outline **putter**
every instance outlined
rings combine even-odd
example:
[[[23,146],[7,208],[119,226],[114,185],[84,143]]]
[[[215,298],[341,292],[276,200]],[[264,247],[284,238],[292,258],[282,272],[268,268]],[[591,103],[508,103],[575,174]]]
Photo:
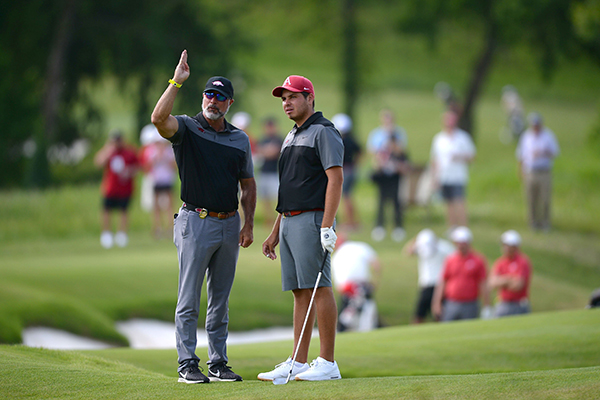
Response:
[[[313,291],[311,297],[306,315],[301,331],[296,349],[293,356],[290,369],[286,378],[277,378],[273,379],[273,384],[277,385],[281,385],[286,384],[289,382],[297,355],[302,339],[307,323],[314,299],[316,291],[318,287],[327,258],[329,253],[326,249],[324,259],[317,277]]]

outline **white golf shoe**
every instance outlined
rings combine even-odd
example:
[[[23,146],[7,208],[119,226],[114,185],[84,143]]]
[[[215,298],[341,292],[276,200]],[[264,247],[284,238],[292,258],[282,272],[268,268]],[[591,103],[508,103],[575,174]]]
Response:
[[[279,364],[271,371],[257,374],[258,379],[265,381],[272,381],[277,378],[287,378],[291,366],[292,358],[288,357],[286,361]],[[307,363],[303,363],[295,362],[290,379],[293,380],[296,376],[298,374],[302,372],[308,371],[310,367]]]
[[[406,233],[404,229],[400,227],[396,227],[392,232],[392,239],[396,242],[400,242],[404,240],[406,236]]]
[[[372,231],[371,234],[372,240],[376,242],[380,242],[384,239],[386,235],[386,231],[384,227],[380,226],[376,226]]]
[[[128,237],[126,233],[122,231],[120,231],[115,234],[115,238],[114,239],[117,246],[122,247],[126,247],[128,243]]]
[[[341,374],[338,367],[337,362],[330,362],[320,357],[312,361],[309,369],[305,372],[300,373],[296,375],[295,380],[298,381],[313,381],[334,380],[341,379]]]
[[[100,240],[102,247],[108,249],[112,247],[114,243],[113,236],[111,232],[109,231],[103,231],[101,235]]]

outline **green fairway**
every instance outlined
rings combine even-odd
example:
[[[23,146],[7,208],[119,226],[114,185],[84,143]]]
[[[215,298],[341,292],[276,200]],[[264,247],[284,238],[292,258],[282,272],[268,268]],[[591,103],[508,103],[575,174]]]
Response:
[[[531,399],[554,398],[595,398],[600,388],[600,347],[596,344],[600,332],[600,310],[581,310],[549,313],[487,321],[478,321],[389,328],[367,333],[339,334],[336,358],[344,379],[326,383],[291,382],[285,387],[255,380],[256,374],[274,365],[288,354],[292,342],[286,341],[265,344],[229,346],[230,363],[245,379],[244,383],[200,385],[178,384],[176,377],[176,352],[169,350],[160,351],[121,349],[79,352],[71,351],[53,351],[6,345],[0,347],[1,395],[6,398],[180,398],[188,395],[238,399],[281,398],[346,398],[353,399],[376,398],[518,398]],[[25,376],[35,376],[35,380],[26,380]],[[203,348],[198,353],[203,358]]]

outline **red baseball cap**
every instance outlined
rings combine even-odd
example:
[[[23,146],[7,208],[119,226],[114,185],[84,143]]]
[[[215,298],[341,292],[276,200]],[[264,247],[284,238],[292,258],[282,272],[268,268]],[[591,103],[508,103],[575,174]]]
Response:
[[[282,97],[282,90],[287,90],[298,93],[303,92],[310,93],[314,95],[314,90],[313,85],[310,80],[302,76],[295,75],[291,75],[286,78],[282,86],[279,86],[273,89],[272,95],[276,97]]]

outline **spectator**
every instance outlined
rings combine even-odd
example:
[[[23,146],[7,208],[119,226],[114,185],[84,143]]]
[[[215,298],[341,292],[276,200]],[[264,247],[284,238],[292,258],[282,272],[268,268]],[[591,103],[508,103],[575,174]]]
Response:
[[[427,317],[431,312],[431,306],[435,287],[439,280],[445,260],[449,255],[455,251],[455,247],[449,242],[443,239],[437,237],[433,231],[429,229],[423,229],[418,235],[405,246],[405,250],[409,255],[418,256],[418,276],[419,294],[416,305],[414,316],[413,323],[423,323]]]
[[[173,188],[176,177],[176,169],[177,167],[173,150],[168,141],[161,138],[149,149],[148,159],[153,185],[153,193],[154,197],[153,204],[153,228],[154,234],[157,239],[172,232],[173,210]]]
[[[408,171],[408,165],[406,152],[407,138],[405,131],[401,128],[395,125],[393,113],[385,108],[380,115],[382,125],[371,132],[368,139],[368,149],[374,159],[374,170],[371,178],[377,185],[379,196],[376,225],[372,232],[372,239],[376,241],[384,240],[386,233],[384,225],[385,204],[391,201],[393,205],[394,215],[394,229],[392,233],[392,239],[397,242],[403,241],[404,236],[402,208],[399,195],[400,182],[402,174]]]
[[[258,183],[259,196],[264,206],[265,224],[272,226],[274,220],[270,217],[273,213],[274,207],[274,203],[277,199],[279,186],[278,169],[278,162],[279,156],[283,142],[275,119],[271,117],[264,120],[264,136],[259,142],[257,151],[260,159],[262,162],[260,168],[260,175]]]
[[[96,153],[94,160],[96,166],[104,169],[102,184],[103,203],[101,245],[106,248],[110,248],[115,244],[120,247],[125,247],[128,243],[128,209],[133,190],[133,179],[138,167],[138,159],[135,150],[125,143],[121,132],[117,130],[110,133],[108,142]],[[111,228],[111,213],[115,210],[120,210],[120,220],[114,237]]]
[[[148,156],[157,141],[162,140],[162,138],[153,124],[148,124],[141,129],[140,136],[141,147],[138,153],[138,160],[143,173],[140,190],[140,204],[143,211],[150,212],[154,209],[154,183],[152,179],[151,166],[148,160]]]
[[[378,327],[378,322],[377,308],[373,297],[381,271],[380,261],[374,249],[368,244],[363,242],[346,240],[346,235],[342,232],[338,232],[337,249],[333,254],[331,260],[332,276],[334,285],[341,298],[341,304],[338,325],[338,331],[368,331]]]
[[[253,162],[257,154],[257,146],[254,137],[250,132],[250,125],[252,121],[250,114],[246,112],[241,111],[234,113],[231,120],[231,124],[238,128],[246,133],[250,141],[251,151],[253,158]]]
[[[332,119],[332,121],[342,136],[344,147],[344,159],[343,166],[344,180],[342,196],[342,200],[347,227],[351,229],[357,229],[359,224],[356,215],[354,203],[352,196],[353,189],[358,177],[358,161],[362,151],[361,147],[354,137],[352,129],[353,125],[351,118],[345,114],[336,114]]]
[[[447,222],[451,231],[455,226],[467,226],[467,217],[465,199],[466,187],[468,180],[468,166],[476,155],[476,149],[468,133],[457,128],[458,114],[452,111],[446,111],[443,115],[443,129],[433,139],[431,150],[431,167],[434,187],[441,192],[442,197],[447,207]]]
[[[483,299],[484,308],[482,312],[482,317],[489,318],[491,314],[488,290],[486,280],[486,263],[485,258],[471,249],[472,233],[467,227],[458,227],[451,232],[451,238],[458,250],[446,258],[441,278],[435,289],[432,304],[432,313],[443,321],[448,321],[477,318],[479,314],[479,298]]]
[[[559,147],[553,132],[544,126],[541,115],[537,113],[530,113],[528,117],[530,128],[525,131],[520,139],[515,153],[519,163],[520,175],[524,185],[524,189],[527,205],[530,227],[534,230],[548,231],[550,227],[552,174],[553,160],[559,153]]]
[[[499,294],[500,302],[496,305],[495,312],[495,317],[529,313],[530,309],[529,298],[528,294],[531,275],[531,265],[529,259],[520,251],[521,239],[520,235],[514,230],[510,230],[503,233],[501,237],[502,249],[503,254],[494,264],[489,281],[490,288],[499,290]]]

